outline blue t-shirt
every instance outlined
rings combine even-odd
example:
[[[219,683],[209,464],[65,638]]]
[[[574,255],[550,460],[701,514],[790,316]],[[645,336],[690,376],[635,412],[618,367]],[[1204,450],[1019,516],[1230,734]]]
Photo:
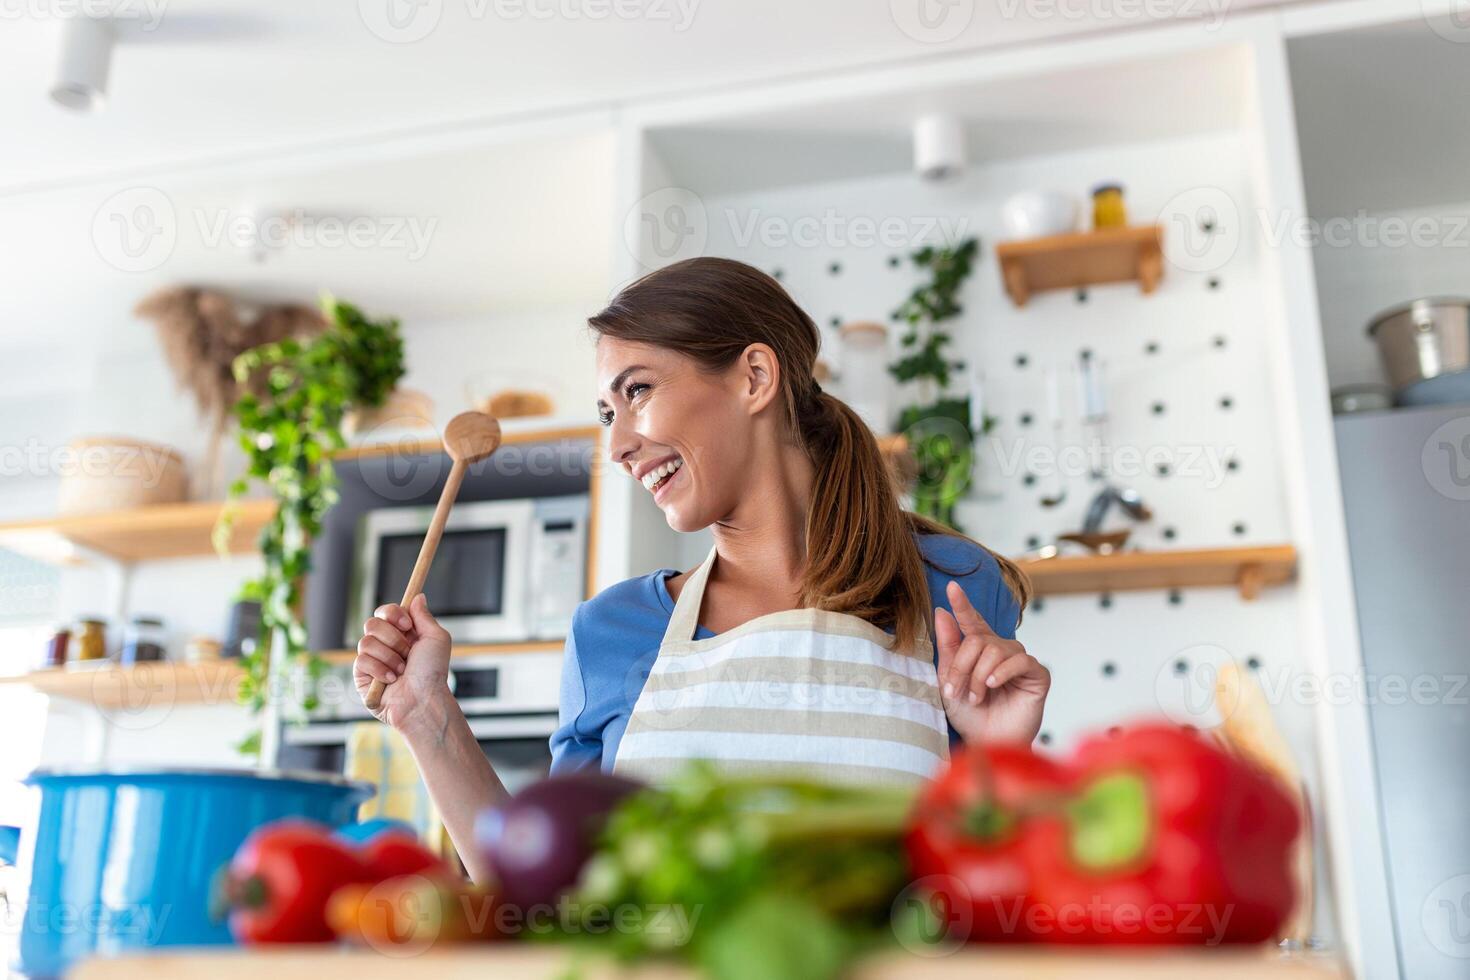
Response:
[[[678,570],[665,569],[618,583],[579,605],[566,643],[560,694],[559,725],[550,740],[553,773],[597,765],[610,771],[633,708],[660,647],[675,604],[666,583]],[[921,534],[916,537],[924,558],[932,608],[951,608],[945,592],[948,581],[957,581],[975,607],[1002,638],[1014,638],[1019,612],[1017,600],[1003,582],[996,559],[973,542],[953,535]],[[715,635],[700,625],[693,638],[702,639]]]

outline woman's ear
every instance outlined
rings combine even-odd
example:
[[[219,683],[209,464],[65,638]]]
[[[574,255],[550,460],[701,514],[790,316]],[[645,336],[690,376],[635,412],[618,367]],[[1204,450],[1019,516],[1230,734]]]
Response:
[[[738,359],[736,374],[742,396],[745,400],[749,413],[753,415],[765,409],[779,396],[781,388],[781,370],[773,348],[763,343],[756,343],[747,346]]]

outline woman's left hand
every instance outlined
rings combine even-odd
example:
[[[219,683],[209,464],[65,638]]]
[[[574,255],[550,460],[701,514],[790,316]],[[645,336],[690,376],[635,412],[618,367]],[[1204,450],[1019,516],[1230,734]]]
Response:
[[[999,637],[971,603],[958,584],[951,581],[946,590],[954,614],[936,608],[935,635],[938,651],[937,666],[943,704],[950,723],[966,741],[1031,743],[1040,729],[1045,699],[1051,683],[1049,670],[1027,652],[1020,642]]]

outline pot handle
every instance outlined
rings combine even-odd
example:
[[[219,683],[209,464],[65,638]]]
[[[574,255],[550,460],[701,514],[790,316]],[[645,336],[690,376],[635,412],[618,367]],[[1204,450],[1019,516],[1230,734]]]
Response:
[[[16,864],[18,855],[19,845],[20,828],[15,826],[0,826],[0,864]]]

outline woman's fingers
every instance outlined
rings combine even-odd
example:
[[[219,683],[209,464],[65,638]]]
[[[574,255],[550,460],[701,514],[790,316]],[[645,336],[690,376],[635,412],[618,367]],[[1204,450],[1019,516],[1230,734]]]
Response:
[[[962,631],[952,615],[944,608],[935,608],[935,640],[937,648],[937,674],[942,683],[949,673],[950,666],[963,638]]]
[[[988,685],[988,681],[1007,660],[1014,659],[1021,651],[1020,644],[993,639],[983,644],[982,651],[973,671],[967,679],[968,699],[971,703],[980,703],[985,699],[988,689],[995,685]]]
[[[409,631],[413,625],[413,621],[407,610],[397,603],[388,603],[377,608],[374,613],[375,617],[383,620],[395,626],[402,631]]]
[[[952,659],[949,671],[943,676],[943,694],[946,699],[964,698],[969,687],[970,679],[976,665],[983,652],[984,642],[980,637],[966,637],[960,644]]]
[[[1050,687],[1050,671],[1030,654],[1023,654],[1006,660],[996,669],[987,682],[993,689],[1015,681],[1021,681],[1025,687],[1035,689],[1037,693],[1045,693]]]
[[[380,618],[375,617],[364,623],[364,635],[376,638],[389,648],[397,653],[406,655],[412,645],[406,636],[387,621]]]
[[[959,584],[952,579],[945,588],[955,617],[966,636],[977,634],[995,635],[995,632],[981,614],[976,610]]]
[[[374,636],[365,636],[358,642],[358,656],[355,661],[355,665],[376,678],[387,683],[403,672],[406,664],[404,657]],[[376,673],[374,668],[381,668]]]

